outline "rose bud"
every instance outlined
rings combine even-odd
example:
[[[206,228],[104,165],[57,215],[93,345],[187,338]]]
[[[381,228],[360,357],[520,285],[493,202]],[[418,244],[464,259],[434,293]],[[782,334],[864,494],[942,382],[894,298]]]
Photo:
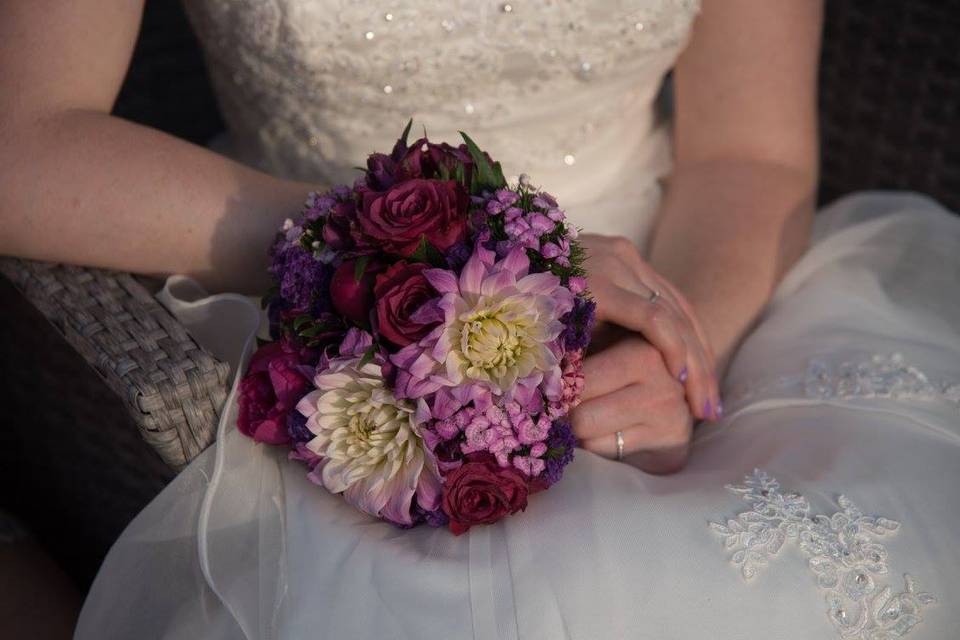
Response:
[[[376,276],[382,269],[382,265],[372,260],[367,264],[360,278],[356,278],[357,260],[348,260],[341,264],[335,271],[330,284],[330,293],[334,308],[344,317],[356,323],[367,324],[369,320],[369,315],[374,303],[374,295],[373,291]]]

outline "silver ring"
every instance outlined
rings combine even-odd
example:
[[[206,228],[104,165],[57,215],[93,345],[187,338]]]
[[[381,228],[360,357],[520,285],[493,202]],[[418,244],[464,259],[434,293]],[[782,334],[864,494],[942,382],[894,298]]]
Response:
[[[661,292],[658,290],[652,290],[652,291],[648,299],[651,304],[657,302],[657,301],[661,296]]]
[[[615,433],[616,439],[616,457],[617,461],[622,460],[624,451],[624,437],[622,431],[618,431]]]

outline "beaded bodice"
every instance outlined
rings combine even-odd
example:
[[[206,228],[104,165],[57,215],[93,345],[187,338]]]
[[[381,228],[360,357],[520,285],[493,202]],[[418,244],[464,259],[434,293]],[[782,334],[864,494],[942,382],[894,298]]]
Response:
[[[591,205],[590,227],[597,227],[597,215],[637,218],[621,222],[600,220],[606,231],[636,234],[643,208],[652,206],[651,188],[669,167],[668,145],[653,108],[663,78],[682,49],[699,6],[697,0],[463,0],[449,2],[405,0],[196,0],[185,4],[201,40],[230,134],[233,155],[276,174],[328,183],[353,181],[355,167],[374,149],[387,149],[410,116],[435,139],[456,140],[458,130],[467,130],[481,145],[502,160],[508,174],[528,173],[537,183],[561,196],[576,220],[579,209]],[[632,210],[609,204],[631,198]]]

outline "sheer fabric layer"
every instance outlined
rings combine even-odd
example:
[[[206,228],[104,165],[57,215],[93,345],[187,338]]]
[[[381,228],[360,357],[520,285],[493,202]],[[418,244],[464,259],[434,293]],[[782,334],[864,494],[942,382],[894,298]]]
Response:
[[[77,638],[300,638],[304,636],[366,638],[701,638],[705,632],[715,637],[775,637],[787,640],[837,636],[828,607],[801,554],[786,552],[749,584],[744,584],[709,524],[742,511],[742,503],[725,488],[760,467],[811,502],[812,513],[833,513],[840,492],[865,510],[900,521],[901,527],[885,543],[891,580],[908,572],[947,606],[929,606],[915,632],[919,638],[946,637],[959,621],[960,557],[953,535],[960,527],[960,411],[950,396],[898,397],[873,394],[810,395],[788,381],[804,375],[811,357],[836,367],[893,351],[934,380],[960,380],[960,304],[953,290],[960,275],[960,222],[927,199],[910,195],[876,193],[844,199],[820,215],[815,247],[788,275],[756,332],[748,339],[732,367],[729,386],[758,385],[735,405],[729,419],[698,431],[692,463],[682,474],[657,478],[579,450],[562,483],[533,499],[525,513],[460,537],[427,528],[402,531],[362,515],[306,480],[301,466],[284,460],[283,452],[255,445],[233,429],[234,399],[225,415],[218,445],[194,462],[134,521],[108,556],[83,612]],[[178,301],[171,295],[166,302],[197,332],[213,323],[241,351],[256,309],[237,296]],[[168,294],[184,287],[183,280],[172,282]]]

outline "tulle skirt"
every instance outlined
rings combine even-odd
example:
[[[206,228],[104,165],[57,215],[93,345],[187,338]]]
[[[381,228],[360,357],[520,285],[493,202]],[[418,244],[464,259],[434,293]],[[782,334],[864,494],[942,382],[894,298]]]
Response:
[[[234,394],[224,411],[217,443],[192,463],[131,523],[105,560],[81,614],[77,639],[137,638],[562,639],[827,638],[954,637],[960,616],[960,221],[927,198],[910,194],[868,193],[842,199],[817,215],[813,247],[783,280],[756,329],[739,350],[725,382],[726,419],[696,431],[692,461],[681,474],[657,477],[579,449],[560,484],[532,498],[526,512],[458,537],[427,526],[405,531],[370,518],[308,481],[302,466],[287,461],[284,451],[255,444],[236,431]],[[260,315],[248,299],[233,295],[205,297],[190,281],[174,277],[165,291],[166,302],[206,347],[242,370]]]

